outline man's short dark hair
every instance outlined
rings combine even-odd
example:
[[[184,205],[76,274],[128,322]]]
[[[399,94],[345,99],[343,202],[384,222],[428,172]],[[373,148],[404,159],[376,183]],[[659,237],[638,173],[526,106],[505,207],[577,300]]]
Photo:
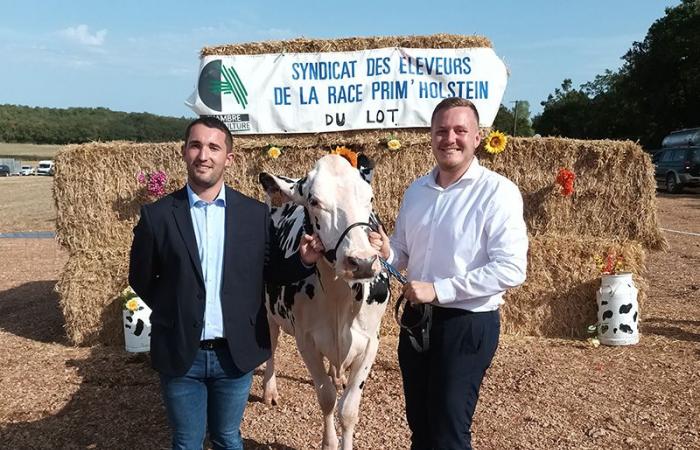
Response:
[[[185,144],[186,146],[190,136],[191,129],[196,125],[201,124],[209,128],[213,128],[221,130],[225,135],[225,141],[227,152],[232,152],[232,136],[230,131],[226,125],[222,121],[215,117],[209,116],[203,116],[193,121],[187,126],[185,134]]]
[[[474,104],[469,100],[458,97],[448,97],[441,101],[435,108],[432,114],[431,119],[431,128],[436,116],[440,111],[457,107],[466,107],[472,110],[476,118],[478,128],[480,120],[478,111]]]

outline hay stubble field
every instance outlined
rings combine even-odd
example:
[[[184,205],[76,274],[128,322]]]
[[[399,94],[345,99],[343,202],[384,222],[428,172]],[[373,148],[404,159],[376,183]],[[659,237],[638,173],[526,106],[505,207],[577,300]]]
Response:
[[[0,158],[13,158],[20,159],[24,163],[35,165],[35,162],[44,159],[52,159],[63,146],[59,145],[43,145],[35,144],[13,143],[0,143]]]
[[[641,343],[633,347],[590,347],[585,341],[504,336],[486,380],[473,429],[475,446],[481,449],[623,448],[700,449],[700,236],[665,232],[671,249],[666,252],[648,252],[646,276],[651,286],[648,302],[641,309]],[[0,447],[13,449],[132,448],[169,448],[167,426],[159,397],[157,378],[143,356],[128,355],[120,348],[99,346],[76,348],[67,344],[57,295],[52,291],[68,255],[51,239],[0,239]],[[310,380],[289,337],[282,341],[277,376],[283,403],[272,408],[261,404],[261,372],[257,373],[243,427],[246,448],[287,449],[319,448],[321,421]],[[408,431],[404,418],[400,377],[395,356],[396,338],[389,336],[382,339],[379,354],[366,388],[356,438],[357,449],[408,449]],[[54,214],[49,177],[0,178],[3,209],[0,219],[0,233],[11,231],[53,230]],[[658,194],[659,217],[663,228],[700,234],[700,195],[696,192],[680,195]]]

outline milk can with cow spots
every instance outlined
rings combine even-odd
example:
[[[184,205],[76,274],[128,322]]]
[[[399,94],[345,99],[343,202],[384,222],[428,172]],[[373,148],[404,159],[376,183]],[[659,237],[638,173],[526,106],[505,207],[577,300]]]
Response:
[[[127,352],[138,353],[150,351],[150,344],[151,326],[150,319],[151,309],[139,297],[135,296],[124,303],[123,314],[123,326],[125,341],[125,348]]]
[[[598,336],[600,343],[607,345],[630,345],[638,343],[639,339],[638,325],[639,313],[637,297],[639,292],[635,285],[631,273],[616,273],[618,274],[602,275],[601,286],[597,292],[598,318]]]

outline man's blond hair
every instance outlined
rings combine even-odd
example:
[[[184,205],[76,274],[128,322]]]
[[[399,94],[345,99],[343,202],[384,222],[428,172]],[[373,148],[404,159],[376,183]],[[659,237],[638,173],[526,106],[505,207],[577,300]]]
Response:
[[[475,116],[478,128],[480,119],[478,111],[474,104],[469,100],[463,98],[457,97],[449,97],[441,101],[435,108],[432,114],[431,119],[431,128],[433,124],[436,116],[440,111],[449,109],[457,107],[466,107],[472,110]]]

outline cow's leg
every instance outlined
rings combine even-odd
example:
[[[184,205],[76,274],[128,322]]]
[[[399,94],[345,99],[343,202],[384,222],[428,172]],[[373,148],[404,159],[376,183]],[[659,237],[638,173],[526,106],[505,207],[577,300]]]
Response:
[[[355,427],[359,419],[359,406],[362,395],[362,390],[376,356],[379,342],[377,338],[370,338],[367,346],[364,352],[351,364],[347,387],[342,394],[339,404],[339,413],[342,429],[342,450],[351,450],[353,446],[353,436]]]
[[[277,388],[275,370],[275,354],[280,333],[280,327],[268,313],[268,320],[270,333],[271,347],[271,355],[266,363],[263,384],[264,389],[263,394],[263,400],[266,405],[277,405],[279,402],[279,396]]]
[[[336,433],[333,416],[333,412],[336,404],[337,392],[332,379],[328,374],[325,368],[322,355],[315,349],[313,345],[304,345],[297,339],[298,349],[308,369],[313,381],[318,401],[324,417],[324,427],[322,447],[323,450],[336,450],[338,447],[338,439]]]

